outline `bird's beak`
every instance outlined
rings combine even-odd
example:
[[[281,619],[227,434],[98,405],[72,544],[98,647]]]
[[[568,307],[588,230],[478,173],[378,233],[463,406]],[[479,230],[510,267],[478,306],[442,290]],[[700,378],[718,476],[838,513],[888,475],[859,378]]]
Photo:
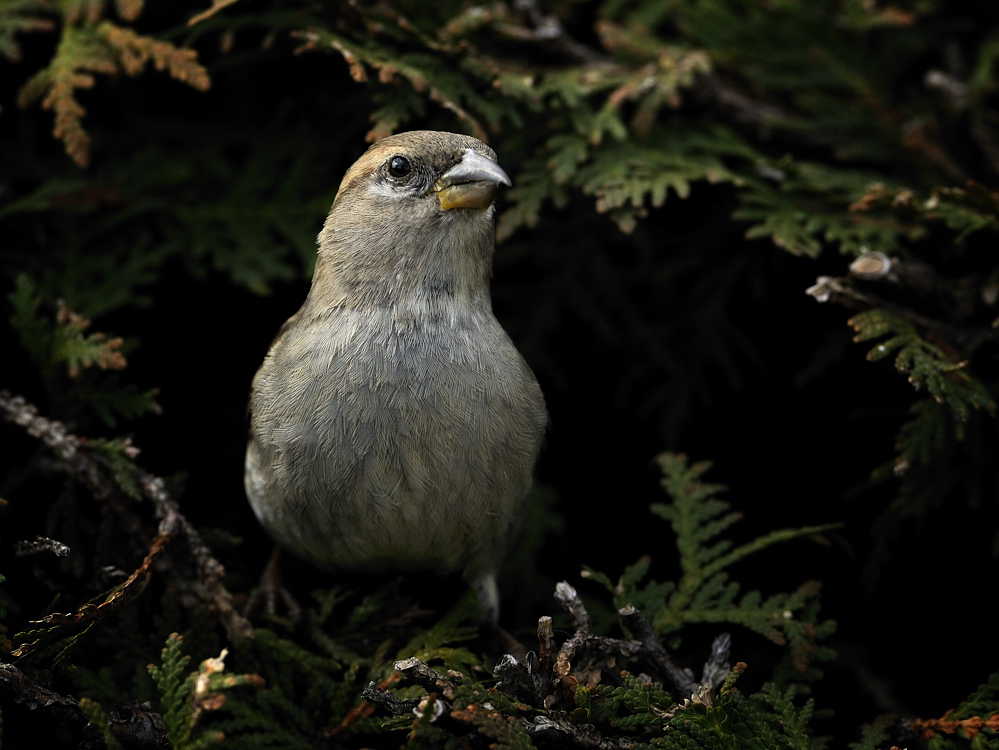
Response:
[[[449,210],[457,208],[472,208],[483,210],[488,208],[502,185],[511,186],[511,180],[502,168],[493,161],[471,149],[466,149],[462,160],[442,175],[432,189],[438,199],[443,210]]]

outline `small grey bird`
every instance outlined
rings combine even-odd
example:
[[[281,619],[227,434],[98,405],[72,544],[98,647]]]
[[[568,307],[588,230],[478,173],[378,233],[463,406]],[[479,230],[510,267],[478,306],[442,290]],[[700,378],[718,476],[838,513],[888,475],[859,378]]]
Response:
[[[478,588],[483,618],[494,623],[499,612],[495,573],[519,526],[547,419],[543,396],[536,378],[494,316],[489,289],[495,243],[493,200],[502,185],[511,185],[492,149],[473,137],[444,132],[416,131],[391,136],[370,147],[345,175],[318,239],[319,251],[311,290],[301,309],[284,324],[254,378],[250,402],[250,432],[245,465],[245,490],[258,519],[282,547],[325,570],[408,570],[459,571]]]

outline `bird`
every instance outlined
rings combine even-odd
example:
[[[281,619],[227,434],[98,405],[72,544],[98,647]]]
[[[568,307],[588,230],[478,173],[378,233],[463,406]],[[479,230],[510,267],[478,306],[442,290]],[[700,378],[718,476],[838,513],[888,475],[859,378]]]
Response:
[[[279,546],[325,571],[416,571],[459,572],[478,593],[480,618],[495,625],[500,611],[496,571],[517,536],[548,420],[544,397],[536,377],[493,313],[490,289],[495,241],[495,196],[511,182],[491,147],[471,136],[437,131],[410,131],[388,136],[371,146],[346,172],[318,238],[318,251],[311,288],[301,308],[282,326],[252,381],[244,481],[246,494],[258,520]]]

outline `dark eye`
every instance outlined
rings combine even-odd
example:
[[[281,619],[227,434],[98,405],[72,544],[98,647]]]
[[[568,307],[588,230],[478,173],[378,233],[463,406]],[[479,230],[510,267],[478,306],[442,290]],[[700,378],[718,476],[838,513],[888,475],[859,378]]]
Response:
[[[405,177],[411,170],[410,162],[404,156],[393,156],[388,163],[388,169],[390,174],[395,177]]]

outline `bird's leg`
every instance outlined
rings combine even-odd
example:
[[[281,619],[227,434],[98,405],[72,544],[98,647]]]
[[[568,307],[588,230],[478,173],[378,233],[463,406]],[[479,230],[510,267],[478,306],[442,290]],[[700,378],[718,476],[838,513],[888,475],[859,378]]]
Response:
[[[490,573],[471,580],[478,593],[478,619],[483,628],[483,634],[492,641],[496,648],[500,652],[512,655],[516,659],[522,663],[526,660],[528,650],[498,623],[499,607],[499,594],[495,574]]]
[[[511,634],[498,624],[493,624],[489,630],[488,635],[496,645],[498,651],[503,654],[508,654],[512,656],[520,663],[526,663],[528,658],[528,648],[526,647]]]
[[[498,623],[500,602],[495,573],[490,572],[474,580],[473,584],[478,592],[479,610],[479,618],[483,623],[494,626]]]
[[[263,606],[264,611],[270,615],[276,615],[278,596],[281,599],[293,624],[297,624],[301,614],[301,609],[294,597],[282,585],[280,566],[280,560],[282,552],[281,547],[275,543],[273,552],[260,578],[258,586],[248,600],[244,610],[244,616],[249,617]]]

